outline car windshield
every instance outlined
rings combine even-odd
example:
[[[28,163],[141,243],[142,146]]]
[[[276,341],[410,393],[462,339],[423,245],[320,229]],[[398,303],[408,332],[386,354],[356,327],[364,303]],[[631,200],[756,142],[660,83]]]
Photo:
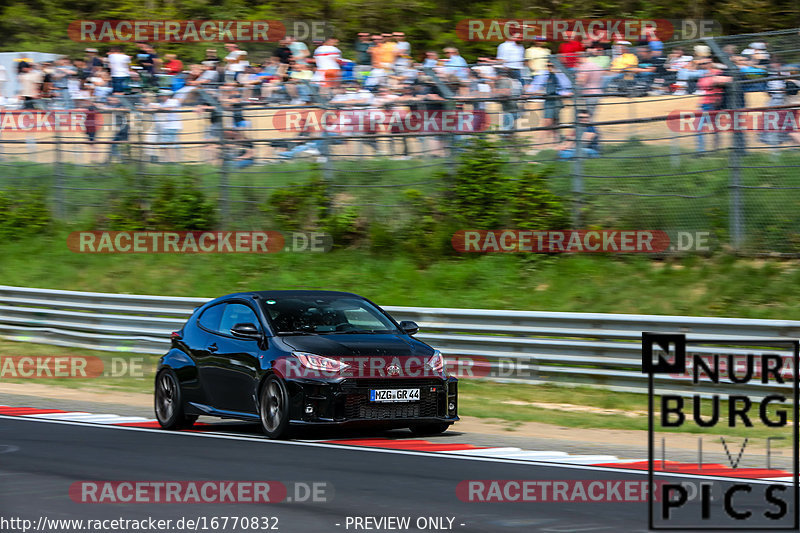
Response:
[[[296,296],[268,299],[264,300],[263,307],[271,322],[274,331],[279,335],[379,333],[397,333],[399,329],[381,311],[365,300],[353,296],[317,295],[313,296]]]

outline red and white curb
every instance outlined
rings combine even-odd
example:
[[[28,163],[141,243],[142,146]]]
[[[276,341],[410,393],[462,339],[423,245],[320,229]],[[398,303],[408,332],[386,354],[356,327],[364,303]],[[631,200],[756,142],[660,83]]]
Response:
[[[329,440],[303,441],[359,447],[439,453],[484,458],[509,459],[542,463],[581,465],[647,471],[649,461],[636,459],[623,459],[610,455],[571,454],[561,451],[539,450],[525,450],[515,447],[485,447],[459,443],[430,441],[422,439],[394,439],[381,437],[377,438],[353,438]],[[35,408],[0,405],[0,415],[27,418],[89,423],[93,424],[153,428],[160,427],[156,420],[141,417]],[[696,476],[711,476],[778,481],[793,481],[791,474],[781,470],[761,468],[734,468],[719,464],[696,464],[668,461],[664,463],[657,461],[655,465],[657,471]],[[187,431],[223,434],[215,424],[200,424]]]

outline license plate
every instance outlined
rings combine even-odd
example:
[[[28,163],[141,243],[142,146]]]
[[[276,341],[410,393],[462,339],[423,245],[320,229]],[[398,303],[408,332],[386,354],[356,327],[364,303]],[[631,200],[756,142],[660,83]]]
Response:
[[[405,402],[420,401],[420,389],[386,389],[374,390],[370,390],[370,402]]]

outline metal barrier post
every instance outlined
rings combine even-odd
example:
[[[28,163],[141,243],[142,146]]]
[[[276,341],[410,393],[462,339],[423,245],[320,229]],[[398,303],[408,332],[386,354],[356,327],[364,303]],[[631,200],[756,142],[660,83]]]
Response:
[[[62,220],[65,218],[64,200],[64,180],[62,160],[62,153],[60,128],[54,128],[55,138],[55,156],[54,165],[55,189],[54,193],[55,213],[57,219]]]
[[[729,187],[730,191],[729,221],[731,240],[731,245],[734,250],[739,250],[743,243],[744,235],[741,190],[741,157],[744,153],[746,148],[744,132],[737,128],[733,131],[733,146],[729,157],[730,179]],[[744,108],[745,104],[741,84],[741,74],[739,68],[732,62],[730,58],[718,45],[713,37],[703,39],[719,59],[725,64],[732,76],[731,92],[734,108]]]
[[[577,83],[577,79],[573,73],[563,66],[556,55],[552,55],[550,60],[562,74],[568,78],[572,86],[573,90],[572,104],[574,114],[573,118],[575,141],[575,152],[571,167],[572,169],[571,177],[572,203],[572,224],[573,228],[580,228],[582,221],[582,208],[584,191],[582,158],[583,160],[583,148],[582,144],[583,126],[580,122],[579,117],[579,103],[582,103],[581,92],[580,88]]]

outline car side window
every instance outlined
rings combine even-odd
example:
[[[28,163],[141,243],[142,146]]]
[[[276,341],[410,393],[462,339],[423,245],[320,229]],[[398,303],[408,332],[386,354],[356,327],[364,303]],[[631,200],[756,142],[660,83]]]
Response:
[[[225,307],[221,320],[218,331],[224,334],[230,334],[230,330],[237,324],[242,323],[249,323],[253,324],[260,329],[258,318],[253,310],[248,305],[237,303],[228,303]]]
[[[224,304],[219,304],[210,307],[203,311],[198,320],[199,323],[202,327],[211,331],[219,331],[220,322],[223,314],[224,308],[227,306]]]

